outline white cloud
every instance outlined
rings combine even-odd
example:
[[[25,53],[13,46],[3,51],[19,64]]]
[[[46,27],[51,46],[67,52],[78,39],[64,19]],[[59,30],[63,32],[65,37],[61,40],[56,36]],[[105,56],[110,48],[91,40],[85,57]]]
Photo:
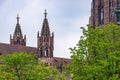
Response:
[[[55,38],[55,56],[58,56],[70,58],[70,52],[69,48],[71,48],[75,47],[78,42],[80,38],[81,35],[82,37],[82,30],[81,32],[80,27],[84,27],[88,24],[88,20],[89,16],[86,16],[82,18],[82,21],[79,17],[79,19],[75,19],[72,21],[71,22],[71,27],[72,25],[71,31],[67,31],[65,34],[61,32],[61,36],[58,36]],[[67,35],[66,33],[68,32],[68,33]],[[60,35],[60,33],[58,34]]]
[[[79,35],[74,34],[76,35],[72,34],[67,35],[56,39],[55,40],[55,56],[65,57],[70,58],[70,52],[69,48],[73,48],[75,45],[76,47],[76,45],[79,40],[79,36],[81,35],[77,34]]]

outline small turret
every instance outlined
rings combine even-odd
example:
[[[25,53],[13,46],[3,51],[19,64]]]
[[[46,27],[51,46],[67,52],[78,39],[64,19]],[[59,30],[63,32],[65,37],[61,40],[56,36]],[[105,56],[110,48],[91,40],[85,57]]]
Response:
[[[19,22],[20,16],[19,18],[19,14],[17,14],[16,20],[17,18],[17,22],[13,36],[13,39],[10,34],[10,44],[17,45],[21,45],[26,46],[26,35],[25,35],[23,40],[23,37],[21,29]]]
[[[43,23],[41,31],[41,33],[40,35],[38,31],[38,36],[37,34],[38,38],[38,47],[39,57],[43,57],[48,58],[53,57],[54,43],[54,33],[51,34],[53,35],[51,35],[48,22],[47,15],[47,11],[45,10]]]

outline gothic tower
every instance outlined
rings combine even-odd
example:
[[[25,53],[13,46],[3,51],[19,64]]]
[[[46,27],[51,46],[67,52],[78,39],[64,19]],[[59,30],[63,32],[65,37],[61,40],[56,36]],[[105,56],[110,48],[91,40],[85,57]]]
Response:
[[[90,23],[93,27],[96,27],[102,24],[106,24],[110,22],[117,23],[115,24],[120,24],[120,0],[92,0],[91,8],[91,12]]]
[[[26,36],[25,34],[23,39],[23,37],[21,29],[19,22],[19,15],[17,14],[16,20],[17,18],[17,23],[15,29],[13,36],[13,38],[10,34],[10,44],[15,45],[21,45],[26,46]]]
[[[53,35],[51,35],[48,22],[47,18],[47,14],[45,9],[45,14],[44,12],[45,17],[43,22],[42,27],[41,33],[38,32],[37,38],[38,40],[38,44],[37,42],[38,46],[39,57],[43,57],[48,58],[53,57],[54,43],[54,33],[51,34]]]

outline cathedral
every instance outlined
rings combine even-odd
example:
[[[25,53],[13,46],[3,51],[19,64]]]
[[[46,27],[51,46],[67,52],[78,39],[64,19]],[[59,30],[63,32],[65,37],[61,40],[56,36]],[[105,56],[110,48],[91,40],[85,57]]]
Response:
[[[18,14],[16,18],[17,20],[17,22],[14,33],[13,35],[10,35],[10,44],[0,43],[0,55],[5,54],[11,54],[16,52],[20,52],[33,53],[37,55],[39,59],[40,60],[42,61],[49,66],[55,66],[58,70],[63,71],[63,70],[62,66],[70,63],[71,61],[71,59],[56,57],[55,58],[53,53],[54,51],[54,33],[51,33],[50,30],[48,21],[47,17],[47,13],[45,9],[43,24],[42,23],[42,27],[41,32],[38,32],[37,35],[37,47],[30,47],[26,46],[26,35],[23,35],[22,32],[21,27],[19,21],[20,18]]]
[[[116,24],[120,24],[120,0],[92,0],[91,9],[91,14],[89,22],[93,27],[96,27],[102,24],[106,24],[110,22],[112,22]]]

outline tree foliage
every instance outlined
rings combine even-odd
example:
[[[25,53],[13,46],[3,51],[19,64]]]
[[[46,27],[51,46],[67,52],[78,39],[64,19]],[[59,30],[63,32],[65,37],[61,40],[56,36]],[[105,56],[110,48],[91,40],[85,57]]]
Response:
[[[59,73],[59,71],[58,71],[53,67],[49,67],[47,66],[43,63],[37,60],[39,59],[34,55],[32,54],[22,53],[16,53],[12,54],[2,55],[0,57],[0,79],[3,80],[47,80],[56,79]]]
[[[120,26],[116,25],[112,23],[108,23],[110,24],[104,25],[100,27],[95,28],[95,29],[90,26],[88,26],[88,29],[86,29],[82,27],[83,31],[83,36],[81,36],[79,41],[76,47],[72,48],[70,48],[72,54],[71,59],[72,57],[72,63],[70,67],[71,71],[71,72],[73,75],[73,80],[119,80],[120,78]]]

